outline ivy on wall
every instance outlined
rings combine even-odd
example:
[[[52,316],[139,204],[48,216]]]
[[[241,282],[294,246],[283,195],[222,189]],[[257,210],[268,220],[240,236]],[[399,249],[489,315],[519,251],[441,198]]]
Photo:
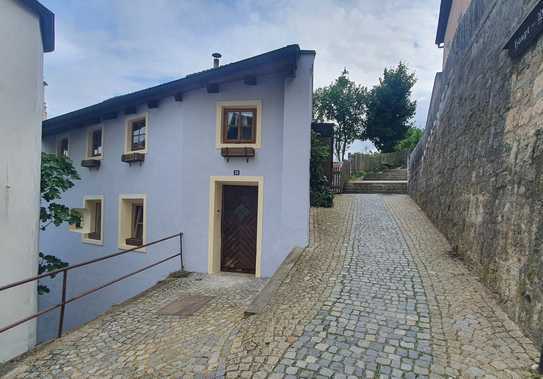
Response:
[[[330,161],[332,152],[330,151],[330,147],[321,141],[316,133],[312,131],[311,134],[311,147],[310,170],[310,205],[313,207],[333,207],[333,194],[329,185],[329,178],[324,174],[323,165]]]

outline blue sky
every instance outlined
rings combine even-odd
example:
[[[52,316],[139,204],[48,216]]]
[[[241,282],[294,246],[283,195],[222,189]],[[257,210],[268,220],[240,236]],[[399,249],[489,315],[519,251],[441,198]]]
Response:
[[[223,53],[222,63],[228,63],[296,42],[303,48],[317,50],[315,66],[315,87],[327,85],[346,67],[352,79],[369,87],[375,85],[384,68],[396,65],[401,60],[417,73],[418,81],[414,89],[414,96],[418,103],[416,121],[417,126],[424,127],[435,72],[440,70],[442,53],[434,44],[440,0],[312,0],[238,1],[124,0],[42,0],[43,4],[56,14],[56,50],[45,57],[46,98],[50,117],[96,103],[107,98],[161,83],[210,67],[212,60],[210,54],[216,51]],[[366,149],[364,143],[356,143],[351,150],[357,151]]]

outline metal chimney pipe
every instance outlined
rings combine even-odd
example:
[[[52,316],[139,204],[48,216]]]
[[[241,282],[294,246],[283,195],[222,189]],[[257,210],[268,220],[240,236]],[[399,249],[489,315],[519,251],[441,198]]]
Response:
[[[218,68],[219,66],[219,60],[222,56],[221,54],[216,52],[212,54],[213,60],[213,68]]]

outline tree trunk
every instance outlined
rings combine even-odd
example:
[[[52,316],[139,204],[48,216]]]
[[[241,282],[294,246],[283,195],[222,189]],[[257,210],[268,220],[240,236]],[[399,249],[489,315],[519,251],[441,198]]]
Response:
[[[342,161],[341,156],[341,139],[336,137],[334,140],[334,152],[336,157],[340,162]]]
[[[341,144],[341,162],[343,162],[345,158],[345,154],[347,143],[346,139],[344,139]]]

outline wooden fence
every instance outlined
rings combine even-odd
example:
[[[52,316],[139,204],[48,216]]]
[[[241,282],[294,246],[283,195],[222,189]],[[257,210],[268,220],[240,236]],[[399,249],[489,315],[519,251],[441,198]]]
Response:
[[[349,154],[349,159],[351,172],[351,175],[361,172],[370,172],[380,170],[387,167],[393,168],[394,167],[407,167],[407,163],[410,152],[408,149],[403,151],[387,153],[363,154],[359,153]]]
[[[332,192],[337,193],[342,193],[344,188],[345,183],[347,182],[351,175],[350,161],[345,161],[342,163],[335,162],[333,166],[332,178],[332,182],[331,186]]]
[[[334,162],[332,172],[332,179],[331,188],[334,193],[342,193],[345,185],[349,178],[357,173],[364,172],[369,172],[381,170],[384,168],[407,167],[410,151],[405,150],[399,152],[385,153],[363,154],[359,153],[349,154],[349,159],[342,162],[343,163]]]

